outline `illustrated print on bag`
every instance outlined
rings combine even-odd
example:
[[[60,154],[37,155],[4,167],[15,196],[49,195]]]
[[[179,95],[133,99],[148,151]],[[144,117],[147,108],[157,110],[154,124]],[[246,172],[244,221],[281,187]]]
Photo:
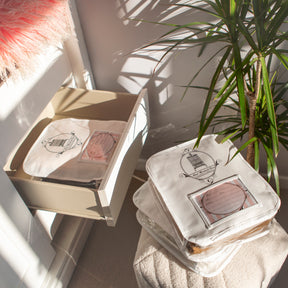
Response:
[[[80,145],[82,145],[82,141],[76,136],[74,132],[69,132],[71,133],[62,133],[44,140],[41,142],[43,146],[48,152],[55,153],[57,157],[61,155],[67,151],[74,149]]]
[[[204,180],[208,182],[209,183],[213,183],[213,179],[216,171],[217,166],[219,163],[212,158],[208,153],[188,148],[186,148],[183,152],[183,153],[180,160],[180,165],[183,171],[183,175],[186,177],[191,177],[198,180]]]
[[[81,155],[80,159],[86,161],[95,161],[100,162],[107,163],[113,152],[116,146],[116,144],[120,137],[120,134],[107,132],[105,131],[94,131],[88,141]]]
[[[208,227],[236,213],[253,206],[258,204],[257,200],[244,184],[242,180],[237,175],[209,186],[199,191],[194,192],[188,195],[188,197],[193,204],[200,215]]]

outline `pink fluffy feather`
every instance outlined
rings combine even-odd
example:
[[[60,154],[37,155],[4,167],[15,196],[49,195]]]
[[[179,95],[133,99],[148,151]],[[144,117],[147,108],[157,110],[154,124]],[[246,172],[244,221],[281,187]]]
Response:
[[[29,62],[33,56],[41,54],[41,50],[49,45],[56,45],[66,39],[70,32],[67,18],[68,8],[68,0],[0,0],[0,78],[5,79],[8,70],[12,75],[16,70],[25,74],[25,70],[29,70]]]

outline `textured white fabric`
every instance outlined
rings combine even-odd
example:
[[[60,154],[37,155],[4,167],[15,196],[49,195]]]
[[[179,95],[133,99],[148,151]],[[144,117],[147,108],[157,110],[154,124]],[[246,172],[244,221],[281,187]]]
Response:
[[[138,210],[136,214],[138,221],[146,231],[170,253],[183,264],[189,269],[197,273],[202,276],[207,277],[212,277],[219,274],[229,263],[240,248],[242,244],[232,244],[223,246],[221,250],[217,250],[214,255],[211,252],[206,259],[202,256],[200,261],[194,261],[190,259],[193,259],[195,255],[190,255],[188,256],[179,249],[171,237],[167,237],[167,234],[158,226],[153,225],[151,220],[139,210]]]
[[[189,288],[260,288],[264,288],[269,287],[270,280],[278,273],[286,258],[288,253],[288,235],[275,219],[273,222],[270,232],[265,236],[250,242],[243,244],[241,248],[224,270],[216,276],[207,278],[203,277],[196,273],[188,269],[168,252],[142,228],[134,261],[134,269],[139,288]]]

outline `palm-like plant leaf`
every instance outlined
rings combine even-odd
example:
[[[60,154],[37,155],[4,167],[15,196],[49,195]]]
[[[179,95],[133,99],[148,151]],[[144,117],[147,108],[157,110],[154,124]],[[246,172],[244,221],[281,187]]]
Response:
[[[230,123],[217,133],[224,135],[224,140],[230,139],[234,141],[244,138],[249,132],[250,139],[242,143],[237,153],[241,152],[248,147],[254,144],[255,163],[249,163],[257,169],[259,168],[259,149],[262,144],[267,156],[267,169],[268,179],[273,176],[276,183],[277,192],[279,192],[279,177],[275,159],[278,155],[280,143],[287,149],[288,145],[288,127],[287,122],[288,112],[288,102],[284,99],[288,89],[288,85],[277,85],[277,79],[272,72],[272,60],[277,59],[287,71],[288,69],[288,50],[283,48],[283,44],[288,42],[288,31],[280,31],[288,16],[288,0],[205,0],[171,5],[181,8],[186,8],[206,14],[213,18],[211,21],[192,22],[185,25],[163,24],[172,28],[155,42],[148,44],[166,44],[166,49],[159,62],[163,60],[169,53],[183,46],[200,47],[198,56],[202,56],[207,46],[223,43],[222,47],[217,50],[213,55],[222,56],[211,78],[210,84],[207,88],[207,94],[199,123],[198,137],[195,146],[199,145],[202,137],[210,126],[215,130],[219,125]],[[185,88],[184,95],[190,87],[198,88],[193,82],[214,57],[210,57],[191,79]],[[222,107],[229,108],[232,114],[219,117],[218,113]],[[214,90],[219,81],[223,82],[222,86],[218,91]],[[280,111],[280,107],[284,107],[284,111]],[[228,98],[232,104],[227,104]],[[238,95],[234,99],[232,95]],[[255,100],[256,106],[252,105]]]
[[[269,117],[270,123],[271,134],[272,138],[274,151],[276,156],[277,156],[279,151],[279,147],[277,131],[276,116],[275,117],[274,105],[271,91],[270,86],[269,77],[266,65],[265,60],[262,56],[261,58],[261,62],[263,74],[263,85],[266,97],[267,109]]]

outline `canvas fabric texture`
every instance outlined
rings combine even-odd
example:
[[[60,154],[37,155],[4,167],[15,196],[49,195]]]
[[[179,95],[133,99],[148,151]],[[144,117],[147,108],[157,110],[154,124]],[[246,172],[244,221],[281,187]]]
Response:
[[[28,174],[35,177],[56,179],[66,181],[71,181],[88,182],[94,180],[102,180],[118,143],[127,123],[123,121],[106,121],[70,118],[66,118],[53,121],[44,129],[29,151],[23,163],[23,170]]]

